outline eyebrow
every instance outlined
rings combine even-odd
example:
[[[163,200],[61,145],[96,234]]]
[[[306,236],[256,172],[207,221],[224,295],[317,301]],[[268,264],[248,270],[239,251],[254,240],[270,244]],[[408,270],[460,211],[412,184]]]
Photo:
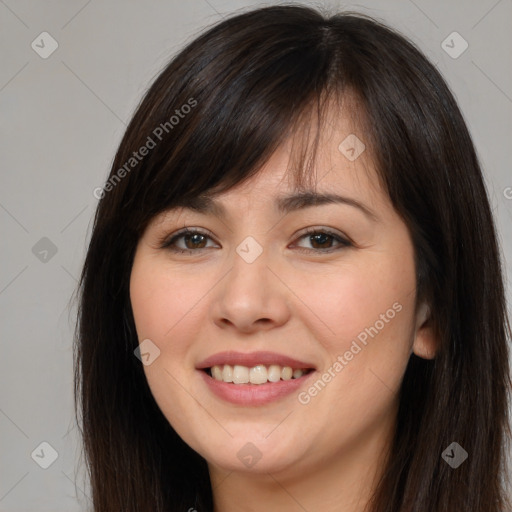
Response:
[[[280,213],[284,214],[310,207],[331,204],[343,204],[351,206],[358,209],[373,221],[379,221],[378,217],[372,210],[362,203],[355,199],[348,197],[332,193],[318,193],[314,191],[299,192],[292,195],[277,197],[275,202],[277,209]],[[203,194],[198,196],[179,201],[175,206],[187,208],[192,210],[201,214],[212,214],[223,219],[227,218],[227,213],[224,206],[214,199],[214,196],[207,194]]]

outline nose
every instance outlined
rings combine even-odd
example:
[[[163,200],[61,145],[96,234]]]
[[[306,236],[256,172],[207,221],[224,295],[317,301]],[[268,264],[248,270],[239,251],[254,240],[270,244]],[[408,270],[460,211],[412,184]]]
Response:
[[[263,251],[253,262],[249,263],[235,252],[232,267],[214,289],[213,303],[212,307],[215,324],[223,329],[231,329],[248,334],[260,330],[266,331],[282,325],[287,322],[290,316],[289,299],[290,294],[287,287],[280,278],[267,251]]]

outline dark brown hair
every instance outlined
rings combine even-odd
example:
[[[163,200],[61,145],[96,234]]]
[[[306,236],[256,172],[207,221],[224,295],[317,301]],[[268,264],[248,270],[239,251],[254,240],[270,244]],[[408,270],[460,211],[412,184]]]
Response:
[[[389,463],[370,506],[373,512],[504,512],[510,505],[505,498],[506,446],[511,433],[506,403],[511,386],[507,340],[511,333],[506,311],[500,255],[492,215],[477,156],[461,112],[440,73],[410,41],[380,22],[359,13],[324,14],[311,8],[294,5],[261,8],[225,19],[192,41],[161,72],[138,107],[119,146],[107,184],[101,192],[79,288],[80,299],[75,350],[75,407],[82,434],[95,512],[156,512],[185,510],[212,511],[212,494],[206,461],[179,438],[152,398],[140,360],[133,355],[138,343],[129,296],[130,273],[137,243],[149,221],[158,213],[213,189],[222,192],[256,174],[286,136],[297,132],[314,110],[321,128],[329,100],[353,97],[358,101],[355,111],[387,194],[410,231],[415,250],[417,278],[417,303],[427,300],[441,347],[432,361],[411,355],[402,384],[396,430]],[[440,456],[454,440],[470,454],[467,461],[454,470]],[[313,154],[314,150],[298,154],[300,163]]]

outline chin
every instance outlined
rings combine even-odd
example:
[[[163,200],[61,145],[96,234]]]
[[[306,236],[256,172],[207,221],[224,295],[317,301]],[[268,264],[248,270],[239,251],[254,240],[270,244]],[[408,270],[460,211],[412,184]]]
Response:
[[[303,438],[300,444],[296,438],[284,437],[284,439],[274,433],[267,439],[263,436],[253,433],[248,429],[241,435],[223,439],[213,450],[211,446],[197,450],[209,463],[221,468],[226,471],[259,474],[285,472],[298,469],[298,462],[304,454]],[[299,453],[297,446],[301,446],[301,452]]]

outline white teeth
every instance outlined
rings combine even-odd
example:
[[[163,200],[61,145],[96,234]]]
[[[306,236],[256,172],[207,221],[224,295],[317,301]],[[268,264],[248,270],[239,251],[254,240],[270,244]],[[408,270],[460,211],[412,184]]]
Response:
[[[218,366],[213,366],[211,369],[212,377],[217,380],[223,380],[223,370]]]
[[[293,377],[294,379],[299,378],[303,375],[303,371],[300,369],[295,369],[293,372]]]
[[[236,384],[241,384],[248,383],[249,381],[249,370],[248,368],[243,366],[235,365],[233,368],[233,383]]]
[[[249,372],[249,381],[253,384],[262,384],[267,382],[267,375],[268,375],[266,367],[261,365],[257,365],[259,366],[252,367]]]
[[[211,368],[211,375],[214,379],[228,383],[241,384],[264,384],[268,382],[277,382],[281,380],[287,380],[296,379],[301,377],[308,371],[305,369],[293,369],[288,366],[282,367],[278,365],[273,365],[267,366],[260,364],[250,368],[245,366],[237,365],[231,366],[232,365],[216,365]]]
[[[224,366],[221,371],[221,376],[216,380],[223,380],[223,381],[228,383],[233,382],[233,370],[232,366],[228,365],[224,365]],[[212,376],[214,376],[214,378],[218,378],[213,375],[213,368],[215,368],[215,367],[212,367]],[[216,368],[220,369],[219,365]]]
[[[291,367],[283,367],[281,371],[281,378],[284,380],[289,380],[292,378],[293,372]]]
[[[281,367],[277,365],[270,365],[268,369],[268,380],[271,382],[277,382],[280,380],[281,376]]]

